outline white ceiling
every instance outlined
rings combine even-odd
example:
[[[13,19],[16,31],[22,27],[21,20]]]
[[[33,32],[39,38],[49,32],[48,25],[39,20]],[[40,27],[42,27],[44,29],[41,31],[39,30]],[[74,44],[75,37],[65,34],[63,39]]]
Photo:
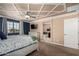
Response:
[[[61,4],[63,3],[59,4],[57,3],[43,4],[35,4],[21,3],[0,3],[0,15],[2,15],[8,17],[19,19],[25,19],[26,12],[29,11],[31,12],[31,15],[36,17],[36,19],[43,18],[41,17],[46,17],[57,14],[59,13],[66,12],[66,8],[72,6],[72,5],[76,5],[76,3],[72,4],[74,3],[70,4],[69,3],[67,4]]]

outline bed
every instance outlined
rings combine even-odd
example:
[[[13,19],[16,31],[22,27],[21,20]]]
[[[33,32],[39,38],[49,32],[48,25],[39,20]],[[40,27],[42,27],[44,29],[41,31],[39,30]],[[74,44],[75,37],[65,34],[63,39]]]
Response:
[[[38,48],[37,40],[35,40],[33,41],[31,36],[29,35],[14,35],[10,36],[7,36],[9,37],[5,40],[0,40],[0,56],[23,56],[27,55]]]

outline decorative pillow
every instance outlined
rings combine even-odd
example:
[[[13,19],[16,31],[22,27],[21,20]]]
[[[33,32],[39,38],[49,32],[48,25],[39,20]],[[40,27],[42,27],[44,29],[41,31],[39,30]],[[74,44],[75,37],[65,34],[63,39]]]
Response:
[[[33,36],[31,36],[33,41],[36,41],[37,39],[37,37]]]
[[[1,40],[7,39],[7,37],[1,30],[0,32],[0,36]]]

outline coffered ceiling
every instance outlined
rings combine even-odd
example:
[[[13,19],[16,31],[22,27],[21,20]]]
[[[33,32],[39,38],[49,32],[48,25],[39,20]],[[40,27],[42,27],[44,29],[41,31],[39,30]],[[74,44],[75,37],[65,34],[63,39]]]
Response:
[[[77,4],[78,3],[69,3],[65,4],[61,3],[60,5],[60,3],[56,3],[44,4],[35,4],[21,3],[0,3],[0,15],[13,18],[24,20],[25,18],[26,20],[25,16],[28,10],[30,13],[30,15],[36,17],[34,18],[29,19],[31,20],[35,20],[40,18],[47,17],[53,15],[57,15],[55,14],[66,12],[66,8]]]

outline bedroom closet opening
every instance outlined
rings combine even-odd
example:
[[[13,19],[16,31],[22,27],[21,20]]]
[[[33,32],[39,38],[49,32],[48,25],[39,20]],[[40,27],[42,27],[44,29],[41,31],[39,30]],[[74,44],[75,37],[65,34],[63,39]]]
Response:
[[[52,28],[51,30],[51,25],[50,21],[46,22],[43,22],[43,40],[47,42],[51,42],[52,41],[51,38],[52,40],[51,36],[51,32]]]

